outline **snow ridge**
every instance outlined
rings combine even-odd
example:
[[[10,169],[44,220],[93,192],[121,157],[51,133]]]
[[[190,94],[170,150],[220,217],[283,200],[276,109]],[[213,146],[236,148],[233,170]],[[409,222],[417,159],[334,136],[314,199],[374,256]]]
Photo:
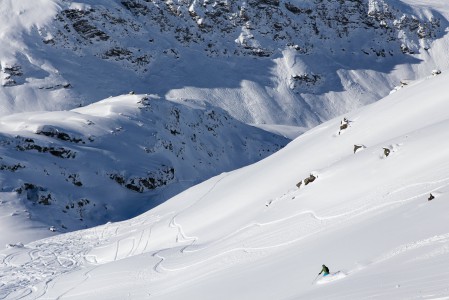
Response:
[[[20,203],[16,209],[24,208],[28,217],[42,222],[54,231],[68,231],[129,218],[146,211],[179,192],[214,175],[240,167],[265,157],[283,147],[289,140],[239,122],[220,109],[207,106],[193,108],[189,105],[176,104],[150,95],[129,95],[107,99],[86,107],[63,112],[31,113],[12,115],[0,119],[0,161],[2,193],[8,194],[13,193]]]

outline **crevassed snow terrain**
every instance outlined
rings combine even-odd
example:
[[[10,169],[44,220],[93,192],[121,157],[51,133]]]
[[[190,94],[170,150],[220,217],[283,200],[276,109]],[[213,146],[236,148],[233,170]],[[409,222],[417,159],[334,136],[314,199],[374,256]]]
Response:
[[[340,128],[343,117],[328,121],[297,138],[283,149],[255,164],[230,172],[221,174],[187,190],[148,212],[133,219],[58,236],[10,248],[1,252],[0,279],[0,299],[304,299],[446,299],[449,295],[447,276],[449,272],[449,230],[447,214],[449,207],[449,100],[448,73],[439,76],[429,77],[400,89],[378,102],[346,115],[348,127]],[[316,277],[324,262],[332,272],[341,271],[339,279],[327,282]]]
[[[196,101],[206,101],[227,111],[235,118],[246,123],[292,125],[310,128],[326,120],[382,98],[402,81],[428,76],[433,69],[447,69],[449,65],[446,55],[449,49],[447,40],[448,8],[439,1],[422,1],[372,0],[353,1],[257,0],[246,1],[208,0],[183,1],[157,0],[146,1],[128,0],[77,1],[55,0],[28,1],[24,0],[5,0],[0,3],[0,25],[1,61],[0,114],[5,115],[14,112],[70,109],[133,90],[139,93],[155,94],[174,101],[189,99]]]

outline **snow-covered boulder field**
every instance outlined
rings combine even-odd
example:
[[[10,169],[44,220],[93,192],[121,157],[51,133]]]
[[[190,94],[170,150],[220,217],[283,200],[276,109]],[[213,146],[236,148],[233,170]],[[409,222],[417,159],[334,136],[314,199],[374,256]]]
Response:
[[[0,253],[0,299],[276,299],[446,299],[449,295],[448,283],[449,263],[449,130],[449,73],[443,73],[410,83],[376,103],[324,123],[297,138],[280,151],[257,163],[234,171],[220,174],[179,194],[157,207],[135,218],[23,244],[12,245]],[[325,263],[335,275],[332,279],[323,279],[316,276]]]

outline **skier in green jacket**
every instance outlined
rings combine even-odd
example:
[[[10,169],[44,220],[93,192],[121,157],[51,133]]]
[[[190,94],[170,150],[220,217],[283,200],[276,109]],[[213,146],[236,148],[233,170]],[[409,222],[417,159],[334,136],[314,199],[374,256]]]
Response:
[[[323,276],[325,276],[329,275],[330,271],[329,273],[329,268],[323,264],[322,267],[322,269],[320,273],[317,274],[319,275],[323,273]]]

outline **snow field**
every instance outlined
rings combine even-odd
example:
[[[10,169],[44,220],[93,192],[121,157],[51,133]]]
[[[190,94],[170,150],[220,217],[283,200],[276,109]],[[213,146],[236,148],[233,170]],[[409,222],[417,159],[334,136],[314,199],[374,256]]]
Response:
[[[414,43],[415,54],[405,55],[399,51],[399,41],[387,41],[377,28],[351,28],[349,36],[338,39],[321,39],[320,35],[312,36],[308,30],[292,30],[291,25],[285,25],[279,35],[292,36],[296,46],[290,45],[290,39],[268,40],[264,33],[273,29],[262,21],[255,29],[237,25],[227,36],[215,30],[206,35],[188,15],[192,4],[171,3],[153,7],[151,2],[138,7],[160,8],[167,14],[172,28],[187,27],[192,32],[203,35],[203,39],[228,54],[210,54],[207,44],[202,42],[180,43],[171,31],[161,31],[165,24],[153,14],[141,15],[119,1],[90,1],[41,0],[37,1],[4,0],[0,6],[1,43],[9,46],[0,48],[0,59],[2,75],[0,89],[0,115],[29,111],[70,109],[129,92],[158,94],[162,97],[179,102],[187,100],[202,103],[206,102],[226,110],[235,118],[245,123],[285,125],[311,128],[324,121],[382,98],[402,80],[411,80],[429,75],[433,69],[448,69],[449,63],[446,58],[448,43],[444,27],[448,19],[447,6],[433,0],[424,5],[419,1],[387,1],[376,6],[389,6],[393,13],[397,8],[405,13],[419,17],[421,22],[428,22],[433,17],[441,20],[441,27],[432,38],[419,40],[413,32],[397,32],[405,39],[404,43]],[[234,41],[242,31],[246,32],[248,45],[267,49],[271,53],[270,57],[261,58],[246,54],[229,55],[236,50]],[[324,81],[296,90],[292,88],[292,75],[321,75]],[[371,52],[369,56],[361,51],[364,45],[394,51],[394,56],[381,57]],[[195,22],[212,22],[204,10],[213,9],[210,4],[195,4],[194,13],[202,16]],[[131,52],[139,57],[116,56],[108,57],[107,52],[118,47]],[[288,15],[301,24],[301,13],[297,17],[281,5],[283,16],[278,23],[289,23]],[[336,34],[335,29],[343,32],[346,28],[331,28],[322,24],[318,30],[326,36]],[[105,42],[89,36],[93,29],[109,35]],[[172,16],[167,6],[177,6],[185,16]],[[10,78],[5,68],[15,66],[21,74]],[[337,3],[328,6],[330,16],[336,15]],[[229,6],[246,7],[245,1],[236,1]],[[316,5],[303,2],[301,7],[316,10]],[[80,28],[73,24],[81,20],[90,26]],[[144,58],[144,63],[134,63],[137,57]],[[364,1],[367,8],[374,1]],[[120,25],[109,20],[122,20]],[[6,84],[10,80],[16,83]]]
[[[401,89],[379,102],[347,115],[349,127],[338,135],[341,118],[332,120],[302,135],[282,150],[256,164],[231,172],[221,174],[187,190],[148,212],[131,220],[53,237],[3,251],[0,267],[2,290],[1,299],[100,299],[148,298],[153,299],[292,299],[424,299],[448,298],[449,236],[447,214],[449,207],[449,170],[448,133],[449,121],[447,73]],[[347,275],[327,283],[312,284],[323,262],[333,272],[340,271]],[[317,176],[316,180],[299,188],[294,185],[311,173]],[[353,152],[353,144],[365,144],[363,151]],[[383,147],[390,149],[389,155],[385,157]],[[430,193],[436,197],[428,202]]]
[[[212,176],[261,159],[285,145],[289,140],[237,121],[221,110],[214,108],[175,104],[153,95],[124,95],[117,97],[112,97],[91,105],[69,111],[37,112],[15,114],[0,118],[0,167],[3,171],[0,176],[2,191],[0,201],[15,196],[13,211],[28,211],[28,217],[24,223],[34,220],[36,229],[40,229],[39,237],[49,236],[48,228],[53,227],[55,231],[66,232],[133,217],[153,207],[190,186]],[[0,244],[21,242],[26,243],[34,240],[34,235],[21,232],[13,236],[6,234],[0,235]],[[2,223],[5,232],[13,231],[6,221]],[[8,206],[0,204],[0,215]],[[42,197],[52,198],[46,203],[41,203]],[[5,214],[12,214],[9,208]]]
[[[332,67],[337,75],[318,94],[310,93],[295,95],[289,86],[292,75],[317,71],[328,72],[327,65],[320,70],[323,56],[302,62],[294,50],[281,49],[273,61],[261,60],[246,62],[240,59],[198,61],[201,56],[190,48],[181,52],[185,63],[166,57],[151,66],[158,71],[144,78],[123,67],[96,60],[88,48],[81,61],[76,53],[63,50],[64,57],[55,56],[61,49],[44,48],[41,37],[53,38],[46,30],[63,2],[50,0],[29,1],[3,0],[0,11],[0,43],[9,47],[0,48],[0,61],[2,70],[18,62],[26,75],[17,79],[18,86],[0,87],[1,114],[6,115],[14,111],[42,110],[68,108],[113,94],[127,92],[131,87],[147,92],[149,81],[155,91],[174,101],[200,103],[207,101],[227,109],[236,118],[294,137],[304,128],[283,127],[278,124],[298,124],[309,128],[326,119],[377,100],[402,79],[410,83],[378,103],[346,115],[351,122],[349,128],[338,134],[341,117],[330,121],[302,135],[284,150],[257,164],[232,172],[222,174],[177,196],[154,210],[126,222],[108,224],[92,229],[38,240],[55,234],[40,224],[29,220],[29,211],[23,208],[14,193],[2,192],[0,221],[3,229],[0,239],[12,244],[0,253],[0,299],[330,299],[447,299],[449,294],[447,277],[449,250],[447,218],[449,181],[448,148],[449,107],[446,69],[449,65],[447,35],[405,62],[398,60],[379,70],[366,70],[363,61],[354,71],[352,61],[337,61]],[[134,120],[133,110],[118,97],[64,113],[25,114],[2,118],[2,131],[35,133],[50,118],[54,127],[71,128],[70,134],[76,136],[83,132],[88,121],[82,115],[89,115],[99,125],[90,135],[116,134],[120,128],[113,119],[120,116]],[[394,3],[420,15],[449,17],[447,5],[435,0],[422,1],[406,0]],[[310,284],[324,262],[334,271],[340,270],[348,276],[327,284],[315,285]],[[90,152],[102,165],[115,164],[120,159],[106,148],[113,145],[122,152],[126,151],[126,144],[104,143],[106,159]],[[297,189],[294,185],[312,173],[318,176],[315,182]],[[414,83],[410,79],[429,75],[433,69],[442,69],[444,74]],[[87,3],[66,3],[72,9],[90,9]],[[97,178],[82,171],[81,176],[88,184]],[[364,150],[353,154],[354,144],[364,145]],[[73,89],[61,89],[69,80]],[[173,47],[167,39],[161,47]],[[106,201],[117,191],[109,191]],[[383,147],[391,152],[385,158]],[[174,65],[182,67],[173,73]],[[129,128],[139,128],[137,122]],[[435,199],[427,201],[430,193]]]

